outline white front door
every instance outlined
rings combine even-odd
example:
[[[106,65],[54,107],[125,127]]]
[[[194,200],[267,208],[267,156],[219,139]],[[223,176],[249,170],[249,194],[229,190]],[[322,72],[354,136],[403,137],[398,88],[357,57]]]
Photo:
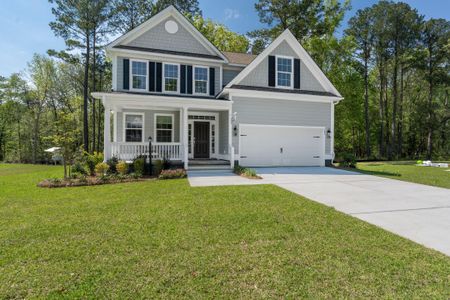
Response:
[[[261,125],[239,124],[240,134],[239,150],[240,156],[239,161],[242,166],[251,166],[255,167],[264,166],[325,166],[325,141],[324,128],[320,127],[282,126],[268,125]]]

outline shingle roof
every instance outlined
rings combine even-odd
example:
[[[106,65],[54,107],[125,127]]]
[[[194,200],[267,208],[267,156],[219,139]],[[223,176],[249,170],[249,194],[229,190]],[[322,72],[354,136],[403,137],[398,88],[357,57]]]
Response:
[[[186,56],[202,58],[219,60],[223,60],[222,58],[218,56],[202,54],[198,53],[192,53],[169,50],[161,49],[148,48],[132,46],[122,45],[116,45],[118,46],[114,46],[114,48],[130,50],[146,52],[158,53],[175,55]]]
[[[269,87],[259,87],[255,86],[239,85],[232,85],[231,88],[234,89],[252,90],[257,91],[278,92],[284,93],[299,94],[303,94],[321,96],[336,97],[340,97],[330,92],[303,90],[293,89],[293,90],[277,88]]]
[[[258,55],[255,55],[247,53],[242,53],[230,52],[222,51],[222,52],[226,57],[229,61],[229,63],[234,64],[247,65],[251,63],[256,57]]]

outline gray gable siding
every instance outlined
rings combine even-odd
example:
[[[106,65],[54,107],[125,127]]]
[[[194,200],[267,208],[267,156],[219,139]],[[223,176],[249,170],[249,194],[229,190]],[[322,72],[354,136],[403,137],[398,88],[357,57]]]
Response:
[[[224,69],[223,72],[223,83],[224,87],[226,85],[238,75],[241,71],[235,70]]]
[[[240,82],[238,84],[242,85],[268,87],[268,57],[267,57],[255,68]],[[302,90],[321,91],[326,91],[320,84],[303,62],[301,59],[300,74],[300,86]],[[293,50],[286,41],[284,41],[269,54],[271,55],[281,55],[299,58]]]
[[[130,46],[177,51],[183,52],[196,53],[212,55],[217,55],[210,50],[206,48],[190,33],[178,22],[173,17],[169,17],[161,22],[157,25],[125,45]],[[165,24],[167,20],[172,20],[178,24],[178,31],[174,34],[168,33],[165,29]]]
[[[274,125],[301,126],[316,126],[325,127],[326,130],[331,128],[331,104],[327,103],[296,101],[277,99],[261,99],[238,97],[233,97],[233,112],[237,112],[237,124],[251,124]],[[233,136],[233,143],[236,153],[239,153],[239,136]],[[330,155],[331,140],[327,137],[326,142],[325,153]]]

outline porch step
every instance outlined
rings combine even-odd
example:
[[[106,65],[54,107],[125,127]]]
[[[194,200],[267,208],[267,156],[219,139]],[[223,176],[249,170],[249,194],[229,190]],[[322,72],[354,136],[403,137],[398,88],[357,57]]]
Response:
[[[212,159],[190,159],[188,162],[189,166],[205,166],[212,165],[216,166],[225,165],[230,165],[230,162],[226,160]]]
[[[200,171],[205,170],[203,171],[212,170],[230,170],[231,173],[231,169],[229,164],[226,165],[189,165],[188,168],[189,171],[193,170],[198,171]]]

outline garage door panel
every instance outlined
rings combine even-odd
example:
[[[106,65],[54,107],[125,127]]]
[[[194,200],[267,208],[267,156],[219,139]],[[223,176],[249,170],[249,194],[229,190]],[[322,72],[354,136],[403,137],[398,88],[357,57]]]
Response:
[[[240,156],[241,154],[240,163],[244,166],[324,166],[324,128],[310,127],[251,125],[241,124],[240,129]]]

